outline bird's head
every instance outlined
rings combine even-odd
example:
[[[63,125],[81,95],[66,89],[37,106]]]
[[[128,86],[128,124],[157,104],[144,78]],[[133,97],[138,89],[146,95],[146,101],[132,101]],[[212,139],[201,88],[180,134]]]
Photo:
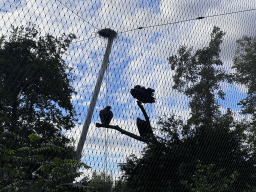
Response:
[[[110,110],[111,108],[111,106],[106,106],[105,108],[106,110]]]

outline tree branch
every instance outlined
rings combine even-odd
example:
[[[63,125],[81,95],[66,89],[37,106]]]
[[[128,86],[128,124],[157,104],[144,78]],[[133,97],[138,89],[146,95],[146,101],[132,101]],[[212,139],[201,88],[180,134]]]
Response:
[[[150,122],[149,118],[143,106],[141,101],[137,100],[137,103],[143,114],[147,123],[150,125]],[[152,126],[150,126],[150,127],[151,127]]]
[[[146,121],[152,131],[152,126],[151,126],[149,117],[146,112],[143,106],[141,101],[137,100],[137,103],[142,112],[144,116]],[[151,142],[157,144],[158,143],[159,145],[159,143],[155,137],[153,133],[152,136],[152,140],[154,140],[154,142]]]
[[[124,134],[130,137],[139,141],[140,141],[144,142],[148,144],[150,143],[159,144],[159,142],[155,139],[151,139],[139,136],[127,131],[126,131],[118,126],[119,125],[108,125],[106,126],[102,124],[98,123],[96,123],[96,127],[101,127],[113,129],[118,131],[122,134]]]

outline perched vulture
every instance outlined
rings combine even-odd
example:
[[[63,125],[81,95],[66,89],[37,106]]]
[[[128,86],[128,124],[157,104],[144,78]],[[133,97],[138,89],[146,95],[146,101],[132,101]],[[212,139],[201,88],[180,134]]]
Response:
[[[109,125],[111,120],[113,117],[113,113],[110,111],[111,107],[112,106],[109,106],[105,107],[102,111],[101,109],[99,116],[100,114],[100,118],[103,125],[107,126]]]
[[[154,94],[155,90],[150,88],[145,89],[147,88],[144,87],[139,85],[136,85],[130,92],[133,97],[137,99],[143,103],[154,103],[155,101]]]
[[[153,135],[153,131],[152,131],[151,127],[146,121],[139,118],[137,118],[136,125],[137,123],[138,130],[140,134],[141,137],[147,137]]]

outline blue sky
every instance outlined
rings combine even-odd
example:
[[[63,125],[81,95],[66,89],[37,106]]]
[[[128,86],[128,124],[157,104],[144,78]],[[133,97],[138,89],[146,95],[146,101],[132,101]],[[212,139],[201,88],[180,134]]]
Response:
[[[236,46],[235,41],[245,35],[254,36],[256,29],[255,21],[256,11],[247,12],[217,17],[210,17],[205,19],[155,27],[150,26],[169,23],[196,18],[200,16],[209,16],[256,8],[255,0],[210,0],[206,1],[196,0],[181,1],[177,0],[95,0],[91,1],[73,0],[48,1],[28,0],[12,1],[0,0],[1,14],[1,34],[8,34],[11,28],[11,24],[17,26],[31,22],[41,29],[41,35],[48,33],[55,35],[72,33],[76,34],[77,39],[64,56],[66,63],[74,68],[76,78],[73,85],[79,94],[73,97],[73,102],[79,116],[79,123],[72,132],[73,137],[78,141],[102,61],[107,41],[96,34],[99,29],[110,28],[119,33],[113,44],[108,71],[105,75],[84,148],[85,162],[97,170],[102,170],[104,158],[105,134],[108,138],[108,167],[118,175],[117,162],[125,162],[126,157],[133,153],[140,155],[143,144],[111,130],[106,133],[104,129],[97,129],[93,123],[99,121],[98,111],[106,106],[106,98],[108,94],[108,104],[112,106],[114,117],[112,124],[116,124],[128,131],[138,134],[135,122],[137,117],[143,118],[142,114],[129,92],[131,88],[138,84],[155,89],[156,103],[144,106],[151,117],[152,123],[156,127],[157,117],[173,113],[185,119],[189,116],[188,99],[182,94],[171,88],[173,84],[173,72],[170,68],[167,58],[176,53],[180,45],[184,45],[198,49],[208,45],[213,26],[218,26],[226,33],[222,46],[221,57],[226,71],[231,72],[232,61]],[[218,100],[223,112],[229,107],[235,112],[239,112],[240,108],[235,104],[246,96],[246,88],[239,85],[229,86],[223,82],[222,86],[226,94],[226,100]],[[139,30],[131,30],[139,27],[150,27]],[[106,95],[106,87],[109,91]]]

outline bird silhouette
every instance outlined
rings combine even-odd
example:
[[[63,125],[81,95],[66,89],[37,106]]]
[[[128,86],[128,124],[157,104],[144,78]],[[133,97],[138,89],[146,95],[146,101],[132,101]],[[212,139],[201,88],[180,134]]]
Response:
[[[150,88],[145,89],[147,88],[144,87],[139,85],[136,85],[130,92],[133,97],[137,99],[143,103],[154,103],[155,101],[154,94],[155,90]]]
[[[100,117],[101,121],[104,126],[108,126],[110,123],[113,117],[113,114],[111,110],[110,112],[111,106],[106,106],[102,111],[101,109],[99,116],[100,114]]]
[[[138,117],[136,122],[138,129],[139,132],[141,137],[147,137],[153,135],[153,132],[151,127],[149,123],[144,120],[143,120]]]

